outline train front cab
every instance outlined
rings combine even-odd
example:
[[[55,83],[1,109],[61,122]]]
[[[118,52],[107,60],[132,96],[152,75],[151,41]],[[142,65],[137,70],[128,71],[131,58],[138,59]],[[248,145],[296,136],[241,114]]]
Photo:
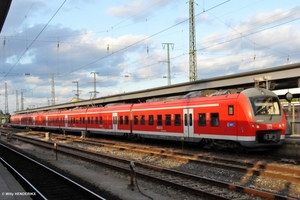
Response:
[[[282,145],[285,137],[285,133],[286,123],[279,99],[274,93],[268,90],[260,88],[253,88],[242,91],[240,95],[238,101],[238,109],[242,111],[238,117],[240,119],[246,119],[239,121],[238,130],[238,140],[243,147],[250,148],[255,148],[255,149],[267,147],[273,147]]]

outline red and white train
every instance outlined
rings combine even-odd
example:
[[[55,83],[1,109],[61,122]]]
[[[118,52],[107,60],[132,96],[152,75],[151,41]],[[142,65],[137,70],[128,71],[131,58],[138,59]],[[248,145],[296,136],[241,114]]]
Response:
[[[113,105],[102,107],[91,107],[68,110],[41,112],[13,115],[10,119],[10,125],[14,127],[54,129],[69,131],[85,131],[88,133],[133,136],[143,138],[148,138],[176,140],[181,140],[203,144],[213,147],[222,148],[249,148],[253,149],[268,148],[281,145],[285,137],[286,120],[279,100],[276,94],[268,90],[260,88],[247,89],[235,94],[228,94],[217,96],[196,97],[184,98],[175,100],[151,102],[131,104]]]

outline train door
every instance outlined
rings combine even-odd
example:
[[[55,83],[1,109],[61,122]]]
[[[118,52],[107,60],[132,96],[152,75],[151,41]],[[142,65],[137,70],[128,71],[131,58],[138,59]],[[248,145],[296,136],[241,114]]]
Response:
[[[69,116],[65,115],[64,126],[67,127],[68,127],[68,117]]]
[[[238,124],[237,123],[237,119],[239,119],[237,115],[237,110],[235,110],[235,107],[237,107],[233,104],[227,106],[227,117],[226,115],[227,122],[226,126],[227,125],[225,130],[227,135],[233,136],[234,140],[238,140],[238,135],[237,128]]]
[[[184,136],[187,137],[192,137],[194,133],[194,129],[193,114],[193,110],[192,108],[188,108],[183,110],[184,112]]]
[[[118,129],[117,124],[117,113],[113,113],[113,132],[117,132]]]

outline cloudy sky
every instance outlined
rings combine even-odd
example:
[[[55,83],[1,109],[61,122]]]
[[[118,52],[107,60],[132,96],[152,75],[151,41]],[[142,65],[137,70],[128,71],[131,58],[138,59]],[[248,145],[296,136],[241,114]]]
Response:
[[[2,46],[0,56],[0,109],[4,111],[5,93],[5,82],[7,86],[9,113],[21,108],[21,91],[23,91],[24,109],[34,107],[41,107],[51,104],[52,94],[52,75],[54,76],[55,94],[55,104],[68,102],[75,97],[78,83],[81,99],[89,99],[93,96],[94,86],[94,72],[96,72],[96,83],[97,97],[105,96],[167,85],[168,66],[167,61],[167,45],[162,44],[170,43],[171,84],[189,82],[189,0],[54,0],[13,0],[0,36]],[[299,62],[300,58],[300,2],[292,0],[195,0],[195,21],[198,79],[203,79]],[[18,102],[15,94],[18,93]]]

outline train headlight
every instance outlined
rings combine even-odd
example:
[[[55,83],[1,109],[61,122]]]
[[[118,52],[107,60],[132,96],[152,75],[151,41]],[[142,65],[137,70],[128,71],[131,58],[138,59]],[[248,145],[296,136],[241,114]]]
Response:
[[[259,129],[261,127],[258,125],[256,125],[256,128]]]
[[[281,124],[279,124],[279,128],[281,128]]]

